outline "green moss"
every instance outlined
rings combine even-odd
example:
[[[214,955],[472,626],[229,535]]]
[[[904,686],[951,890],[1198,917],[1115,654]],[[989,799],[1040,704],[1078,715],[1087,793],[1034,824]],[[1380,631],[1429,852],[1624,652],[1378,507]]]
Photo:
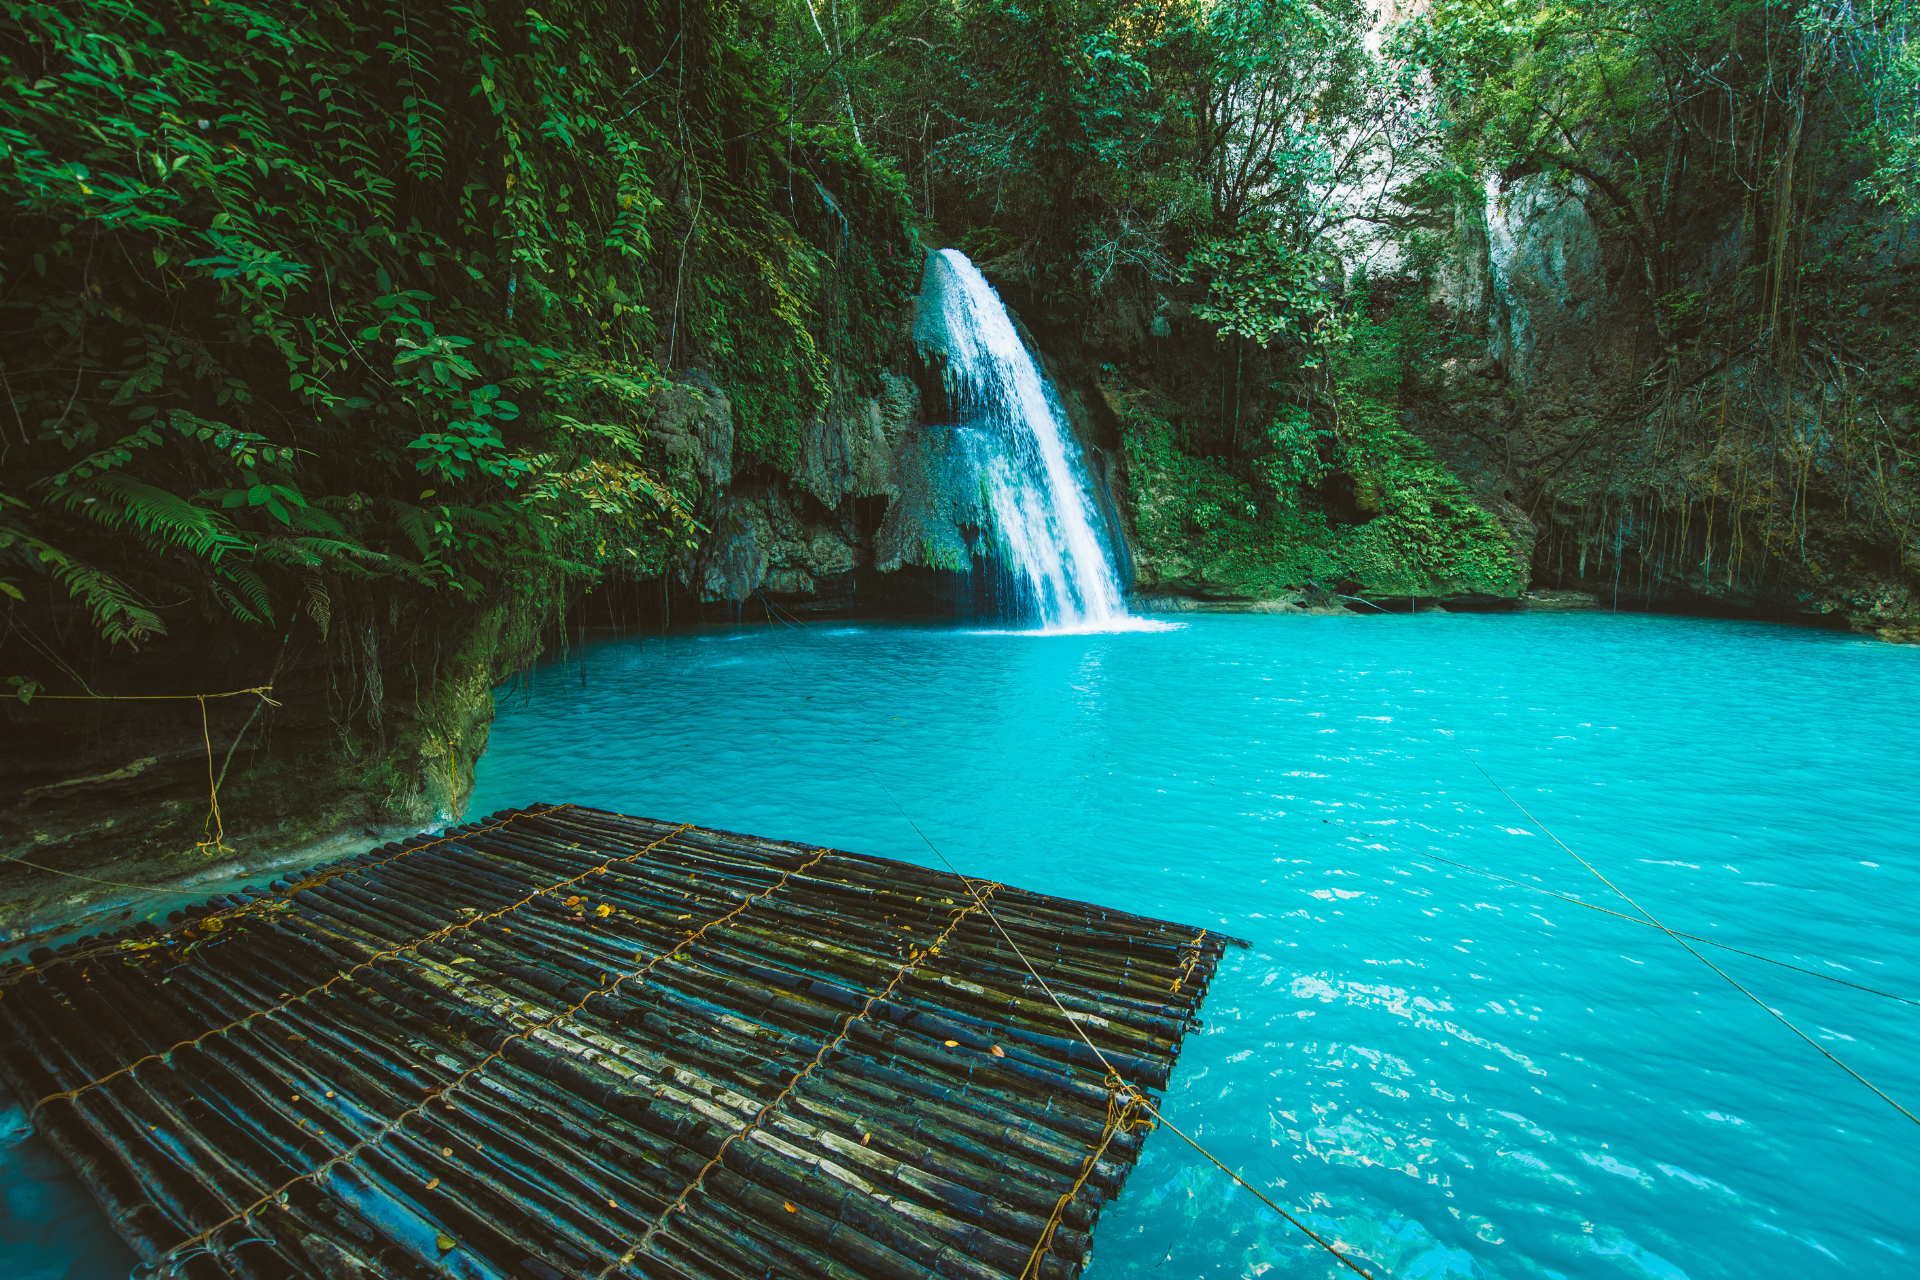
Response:
[[[1358,318],[1326,370],[1334,393],[1313,409],[1279,402],[1242,478],[1220,460],[1187,452],[1174,420],[1178,406],[1165,397],[1110,380],[1107,391],[1119,414],[1142,581],[1203,584],[1240,594],[1264,596],[1345,580],[1384,594],[1516,593],[1525,586],[1525,570],[1504,527],[1476,502],[1418,438],[1399,424],[1404,407],[1432,394],[1433,351],[1443,347],[1411,301],[1377,322]],[[1330,489],[1350,488],[1353,510],[1335,510]],[[1363,294],[1349,305],[1364,318],[1369,301]]]

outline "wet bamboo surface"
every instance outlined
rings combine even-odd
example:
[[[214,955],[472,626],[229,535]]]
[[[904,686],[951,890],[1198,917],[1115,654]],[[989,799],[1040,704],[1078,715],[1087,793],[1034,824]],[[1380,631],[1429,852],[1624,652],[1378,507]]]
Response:
[[[211,898],[154,927],[81,940],[0,973],[0,1073],[144,1261],[139,1275],[198,1277],[603,1277],[1070,1278],[1084,1267],[1099,1210],[1120,1191],[1149,1128],[1066,1021],[1070,1017],[1130,1084],[1162,1090],[1228,937],[883,859],[561,805],[540,805],[391,845],[262,890]],[[1015,941],[1060,1006],[1025,968],[998,928]]]

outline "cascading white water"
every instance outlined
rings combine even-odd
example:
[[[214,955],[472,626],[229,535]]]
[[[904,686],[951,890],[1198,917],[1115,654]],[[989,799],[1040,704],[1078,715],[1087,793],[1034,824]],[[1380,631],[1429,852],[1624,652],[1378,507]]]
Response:
[[[998,446],[980,451],[982,482],[996,525],[994,534],[1015,577],[1022,579],[1044,630],[1096,630],[1125,625],[1128,619],[1124,592],[1110,556],[1087,479],[1086,465],[1056,396],[1024,345],[998,295],[965,255],[950,247],[928,257],[914,337],[922,353],[943,358],[946,386],[962,425],[984,429]]]

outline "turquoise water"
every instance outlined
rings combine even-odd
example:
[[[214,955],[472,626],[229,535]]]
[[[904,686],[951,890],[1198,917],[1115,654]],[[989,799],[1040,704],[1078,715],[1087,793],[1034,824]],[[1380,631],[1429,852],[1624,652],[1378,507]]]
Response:
[[[0,1136],[0,1275],[9,1280],[123,1280],[138,1260],[107,1223],[97,1205],[52,1149],[32,1134],[22,1110],[0,1086]]]
[[[1228,957],[1170,1089],[1166,1114],[1289,1209],[1400,1277],[1909,1277],[1920,1274],[1920,1128],[1867,1092],[1661,933],[1433,860],[1438,856],[1621,907],[1475,771],[1475,759],[1550,828],[1674,927],[1920,1000],[1911,918],[1919,905],[1920,651],[1768,625],[1622,615],[1430,615],[1383,618],[1201,616],[1165,632],[1041,637],[900,626],[732,629],[590,642],[583,663],[549,663],[502,706],[471,813],[559,799],[936,863],[902,810],[964,871],[1225,930],[1256,944]],[[1335,1263],[1165,1132],[1101,1223],[1091,1280],[1334,1276]],[[1920,1111],[1920,1009],[1725,951],[1701,950],[1895,1098]],[[0,1275],[45,1280],[120,1276],[96,1213],[0,1123]]]
[[[472,812],[561,799],[934,863],[901,809],[964,871],[1217,928],[1256,943],[1227,962],[1174,1078],[1167,1115],[1273,1197],[1404,1277],[1910,1277],[1920,1273],[1920,1128],[1866,1091],[1661,933],[1422,857],[1428,852],[1600,901],[1611,895],[1475,772],[1473,759],[1572,846],[1672,926],[1920,999],[1912,920],[1919,903],[1920,653],[1826,633],[1754,624],[1623,615],[1431,615],[1401,618],[1203,616],[1164,632],[1053,637],[888,626],[737,629],[590,644],[580,665],[543,666],[524,701],[504,700]],[[1098,1233],[1093,1279],[1338,1275],[1325,1254],[1163,1132]],[[1716,962],[1891,1095],[1920,1111],[1920,1009],[1705,946]]]

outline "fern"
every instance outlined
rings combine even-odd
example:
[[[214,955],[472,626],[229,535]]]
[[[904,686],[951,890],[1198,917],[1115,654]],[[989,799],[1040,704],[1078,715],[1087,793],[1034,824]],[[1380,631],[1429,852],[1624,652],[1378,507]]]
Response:
[[[235,615],[249,621],[273,622],[274,615],[267,585],[256,571],[243,565],[234,565],[226,568],[222,574],[246,600],[250,606],[249,610],[235,609]]]
[[[49,576],[89,610],[95,628],[110,642],[136,643],[150,636],[166,634],[166,628],[157,615],[134,600],[131,590],[111,575],[79,561],[9,523],[0,524],[0,552],[35,572]]]
[[[311,604],[310,575],[326,575],[333,619],[346,617],[348,592],[387,591],[423,611],[436,595],[478,596],[510,584],[549,608],[558,584],[642,561],[658,572],[684,553],[700,527],[686,501],[658,481],[647,406],[668,378],[657,357],[715,370],[736,391],[744,461],[784,458],[828,392],[828,352],[846,349],[826,302],[877,334],[913,277],[900,196],[884,170],[832,141],[797,135],[789,147],[723,141],[771,137],[783,95],[765,59],[735,56],[744,37],[733,5],[559,0],[533,8],[494,0],[442,7],[377,0],[74,1],[0,6],[0,199],[12,219],[0,269],[13,326],[0,424],[15,415],[26,439],[7,445],[7,476],[39,500],[14,516],[23,535],[64,551],[62,588],[39,561],[9,608],[52,610],[68,590],[85,595],[102,639],[123,640],[162,633],[129,584],[158,598],[211,593],[244,624],[285,617]],[[779,186],[768,165],[821,173],[853,226],[817,225],[759,194]],[[676,51],[699,50],[698,91],[679,101],[627,95],[637,77]],[[664,195],[692,187],[717,193],[696,212]],[[426,480],[416,466],[428,451],[452,461]],[[841,284],[840,268],[858,271],[859,297]]]
[[[121,473],[104,473],[62,487],[54,497],[54,504],[113,529],[134,531],[155,550],[177,545],[216,565],[227,552],[244,549],[248,542],[234,533],[216,513],[196,506],[181,496]]]

